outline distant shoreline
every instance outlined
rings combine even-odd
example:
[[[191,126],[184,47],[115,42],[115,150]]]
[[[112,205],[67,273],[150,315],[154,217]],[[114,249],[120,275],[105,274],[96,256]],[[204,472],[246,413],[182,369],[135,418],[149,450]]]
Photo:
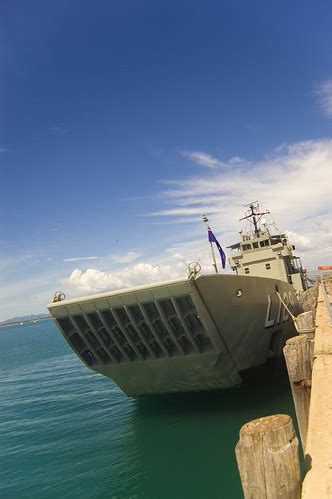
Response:
[[[46,320],[52,319],[52,317],[51,316],[47,316],[45,317],[34,319],[30,319],[24,320],[12,321],[4,322],[0,323],[0,327],[12,326],[17,325],[21,325],[31,323],[35,323]]]

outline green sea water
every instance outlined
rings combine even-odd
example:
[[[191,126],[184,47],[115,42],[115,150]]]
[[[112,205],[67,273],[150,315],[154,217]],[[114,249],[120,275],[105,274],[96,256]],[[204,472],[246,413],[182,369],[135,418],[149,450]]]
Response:
[[[67,345],[52,321],[48,321],[0,329],[0,349],[1,353],[0,376],[0,498],[161,498],[242,498],[241,486],[237,470],[234,451],[241,425],[253,418],[276,413],[294,414],[287,376],[264,370],[257,373],[239,388],[222,391],[129,399],[111,381],[88,370],[78,359]]]

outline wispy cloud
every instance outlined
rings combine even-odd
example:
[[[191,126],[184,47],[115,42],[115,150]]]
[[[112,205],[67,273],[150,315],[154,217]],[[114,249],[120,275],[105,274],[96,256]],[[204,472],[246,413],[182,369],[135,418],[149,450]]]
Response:
[[[321,108],[324,114],[330,117],[332,117],[332,79],[329,79],[324,81],[317,85],[315,92],[318,96],[320,103]]]
[[[64,262],[72,262],[88,260],[96,260],[100,258],[96,256],[88,256],[86,257],[80,257],[68,258],[64,259]]]
[[[199,151],[183,151],[179,153],[186,159],[188,159],[199,165],[204,166],[210,169],[224,168],[245,167],[249,166],[250,162],[243,158],[238,156],[231,157],[228,161],[223,161],[207,153]]]
[[[188,159],[199,165],[204,166],[208,168],[217,168],[219,167],[228,166],[227,164],[211,155],[204,152],[198,151],[182,151],[181,154],[184,158]]]
[[[63,226],[63,224],[61,223],[57,223],[53,225],[49,230],[52,232],[57,232],[61,230],[62,230]]]
[[[206,211],[202,206],[198,206],[198,207],[173,208],[173,209],[162,210],[150,213],[149,216],[164,216],[195,215],[201,215],[203,211],[204,212]],[[209,207],[209,211],[210,213],[219,211],[218,207],[212,208],[210,204]],[[208,206],[207,204],[206,207]]]
[[[7,283],[0,288],[3,319],[30,311],[41,311],[56,289],[63,287],[66,297],[170,279],[179,276],[186,276],[188,261],[199,261],[204,272],[213,270],[205,229],[201,216],[207,214],[217,237],[223,247],[238,241],[238,220],[243,214],[243,205],[256,199],[260,200],[262,207],[270,209],[281,231],[286,231],[291,241],[302,254],[304,264],[311,268],[332,261],[332,249],[331,200],[330,187],[332,183],[332,140],[307,141],[283,146],[272,151],[271,156],[249,164],[242,158],[232,160],[241,167],[202,170],[193,177],[163,182],[158,198],[160,206],[154,209],[153,218],[145,218],[151,223],[174,223],[174,229],[167,231],[167,235],[161,242],[165,250],[144,261],[138,260],[141,256],[136,249],[123,254],[100,257],[94,256],[67,258],[65,262],[78,262],[74,272],[63,273],[59,280],[59,270],[49,264],[47,272],[37,281],[19,282],[12,286]],[[0,266],[9,272],[18,265],[18,258],[0,259]],[[23,266],[31,263],[35,255],[26,254],[21,258]],[[91,265],[87,270],[84,262],[91,260]],[[33,297],[29,302],[26,296]]]
[[[1,256],[0,254],[0,271],[4,271],[16,268],[18,266],[21,264],[25,265],[34,261],[36,255],[32,254],[33,253],[26,252],[26,253],[15,256]]]
[[[213,215],[209,218],[214,227],[222,229],[223,234],[232,239],[221,241],[227,245],[236,240],[237,221],[243,213],[243,206],[249,202],[258,199],[265,208],[269,208],[278,223],[279,230],[288,230],[293,241],[306,255],[307,262],[316,262],[323,255],[325,261],[332,258],[331,201],[330,187],[332,182],[332,140],[316,140],[283,145],[273,151],[270,156],[249,164],[239,157],[239,161],[246,167],[214,169],[210,172],[185,179],[171,180],[168,184],[164,182],[164,188],[160,197],[166,205],[164,209],[154,211],[150,214],[156,219],[160,217],[162,223],[169,221],[181,221],[183,225],[190,223],[190,232],[193,238],[201,231],[201,214]],[[317,241],[317,222],[324,224],[324,236]],[[192,226],[195,215],[197,220],[196,227]]]
[[[8,152],[8,149],[4,147],[0,147],[0,154]]]
[[[49,303],[54,295],[54,291],[60,286],[57,282],[57,275],[46,273],[42,273],[37,276],[31,277],[22,277],[14,282],[6,282],[4,285],[0,284],[0,321],[5,320],[17,315],[22,315],[43,312],[47,312],[46,304]]]
[[[132,262],[138,259],[141,255],[141,253],[132,251],[130,251],[124,254],[112,255],[110,259],[111,259],[112,262],[119,264],[127,264]]]
[[[255,199],[261,200],[262,207],[270,209],[276,219],[280,230],[287,233],[291,242],[296,245],[298,252],[304,259],[304,264],[311,268],[332,259],[332,238],[330,188],[332,177],[329,166],[332,162],[332,140],[301,142],[282,146],[273,151],[271,156],[251,164],[245,169],[215,169],[213,173],[194,177],[190,179],[173,180],[163,190],[161,199],[168,204],[166,209],[153,212],[152,216],[164,219],[161,223],[175,222],[190,223],[189,239],[181,238],[182,243],[165,247],[164,253],[147,261],[143,261],[111,271],[105,271],[94,268],[85,270],[75,269],[63,282],[63,288],[72,295],[90,293],[106,290],[118,289],[182,276],[186,276],[188,262],[197,261],[201,264],[204,272],[212,271],[209,249],[206,240],[201,215],[207,212],[219,240],[224,247],[238,240],[237,221],[243,213],[245,204]],[[135,251],[113,258],[113,262],[124,263],[139,255]],[[197,224],[192,225],[196,216]],[[241,165],[245,160],[239,158]]]

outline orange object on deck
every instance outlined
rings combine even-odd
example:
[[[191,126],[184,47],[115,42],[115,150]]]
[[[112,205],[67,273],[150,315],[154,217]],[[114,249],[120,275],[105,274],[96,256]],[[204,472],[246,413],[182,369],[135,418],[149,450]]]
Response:
[[[332,270],[332,266],[318,266],[318,270]]]

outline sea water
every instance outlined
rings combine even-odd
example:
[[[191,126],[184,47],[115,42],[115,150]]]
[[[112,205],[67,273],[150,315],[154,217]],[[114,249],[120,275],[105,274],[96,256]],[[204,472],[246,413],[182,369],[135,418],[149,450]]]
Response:
[[[90,371],[76,356],[65,342],[51,319],[37,323],[0,328],[0,498],[12,498],[166,498],[242,498],[242,493],[236,463],[234,450],[241,425],[253,418],[276,413],[288,413],[294,417],[292,402],[286,375],[260,374],[240,387],[231,390],[150,397],[135,399],[129,398],[109,379]]]

